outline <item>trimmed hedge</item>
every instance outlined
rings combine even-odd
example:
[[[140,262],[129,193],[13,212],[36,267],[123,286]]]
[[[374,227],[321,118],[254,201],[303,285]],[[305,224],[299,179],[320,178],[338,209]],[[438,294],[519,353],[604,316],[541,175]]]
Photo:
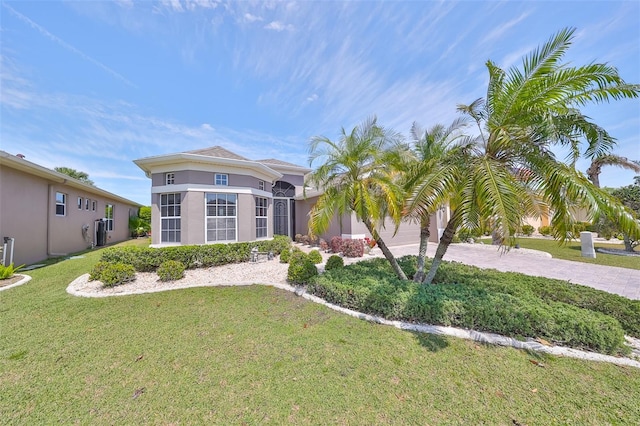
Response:
[[[308,255],[301,251],[295,251],[291,254],[287,275],[287,280],[292,283],[297,284],[305,284],[309,282],[311,278],[318,275],[318,271],[315,265]]]
[[[135,279],[135,270],[132,265],[124,263],[110,263],[98,262],[91,271],[90,276],[90,280],[97,280],[102,282],[105,287],[112,287],[136,280]]]
[[[312,249],[308,254],[308,258],[315,264],[319,264],[323,262],[323,260],[322,256],[318,250],[316,249]]]
[[[110,263],[123,263],[133,265],[137,272],[155,272],[161,264],[169,260],[181,262],[187,269],[216,266],[233,263],[249,262],[251,249],[258,246],[258,251],[279,254],[284,250],[288,250],[291,245],[291,239],[286,236],[276,236],[271,240],[224,244],[193,245],[157,248],[145,247],[117,247],[104,249],[100,261]]]
[[[338,255],[331,255],[328,259],[325,266],[325,271],[331,270],[334,269],[341,268],[344,266],[344,262],[343,258]]]
[[[529,291],[519,291],[518,281],[511,277],[511,292],[502,291],[496,286],[481,284],[482,277],[473,283],[462,283],[467,276],[437,285],[423,286],[411,281],[401,281],[397,279],[384,259],[373,259],[329,271],[310,280],[308,291],[332,303],[363,312],[394,319],[460,327],[497,333],[518,338],[523,337],[538,337],[572,347],[584,348],[606,353],[623,353],[628,350],[624,345],[624,331],[619,321],[607,315],[559,301],[544,299]],[[401,258],[399,263],[409,275],[415,271],[415,257]],[[452,271],[465,265],[444,264],[448,277],[453,278]],[[541,281],[546,279],[527,277]]]
[[[184,277],[185,267],[182,263],[178,261],[169,260],[162,263],[157,270],[157,274],[161,282],[162,281],[175,281],[180,279]]]
[[[364,254],[364,244],[363,240],[357,239],[344,239],[342,242],[342,252],[345,257],[362,257]]]

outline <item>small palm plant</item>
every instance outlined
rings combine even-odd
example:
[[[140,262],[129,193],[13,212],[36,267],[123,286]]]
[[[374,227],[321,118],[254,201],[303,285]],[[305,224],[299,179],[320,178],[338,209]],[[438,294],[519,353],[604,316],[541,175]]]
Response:
[[[0,265],[0,280],[3,280],[8,279],[14,276],[18,271],[22,269],[25,265],[21,265],[15,268],[13,263],[9,264],[11,265],[6,266]]]

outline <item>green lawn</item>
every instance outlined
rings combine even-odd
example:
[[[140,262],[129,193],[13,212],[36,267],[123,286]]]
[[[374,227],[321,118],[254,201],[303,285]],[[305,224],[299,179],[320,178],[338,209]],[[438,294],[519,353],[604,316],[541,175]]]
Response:
[[[273,424],[525,424],[637,424],[640,414],[640,369],[547,356],[456,339],[411,333],[350,318],[286,292],[263,286],[187,289],[153,294],[97,299],[77,298],[64,292],[70,281],[89,270],[100,254],[96,250],[77,260],[66,260],[31,272],[32,282],[0,293],[0,423],[11,424]],[[535,366],[531,359],[544,363],[544,367]]]
[[[596,252],[596,259],[582,257],[580,242],[575,241],[569,242],[565,245],[561,245],[556,241],[551,239],[535,238],[518,238],[517,243],[523,248],[533,249],[548,252],[555,258],[609,266],[621,267],[640,270],[640,257],[621,256]],[[595,247],[618,249],[624,249],[624,244],[594,243]],[[486,244],[491,244],[491,238],[484,238],[479,240]]]

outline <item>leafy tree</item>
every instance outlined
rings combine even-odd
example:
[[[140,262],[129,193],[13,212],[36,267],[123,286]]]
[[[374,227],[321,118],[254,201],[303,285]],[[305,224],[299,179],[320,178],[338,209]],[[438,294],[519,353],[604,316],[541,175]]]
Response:
[[[458,155],[460,146],[457,142],[462,141],[468,138],[461,132],[467,124],[466,118],[458,118],[447,127],[438,123],[427,130],[423,129],[415,122],[410,131],[412,139],[411,150],[406,162],[399,167],[405,171],[404,182],[405,193],[413,200],[404,211],[405,219],[419,221],[420,227],[420,241],[416,272],[414,276],[414,282],[421,282],[424,278],[424,269],[427,246],[430,235],[430,218],[442,204],[446,198],[447,189],[452,187],[454,174],[452,171],[453,163],[452,159]]]
[[[515,243],[515,234],[521,225],[522,218],[528,215],[539,215],[546,207],[555,212],[550,224],[556,238],[563,242],[567,240],[575,222],[572,212],[575,207],[587,207],[592,218],[604,213],[617,220],[621,227],[632,235],[640,235],[640,229],[631,216],[614,198],[591,184],[573,165],[580,154],[580,147],[584,140],[588,142],[584,155],[595,158],[608,152],[615,142],[607,133],[580,112],[579,107],[614,99],[638,97],[640,86],[625,83],[614,68],[607,65],[594,63],[579,67],[571,67],[561,61],[573,38],[574,29],[564,29],[549,39],[547,43],[524,58],[522,68],[513,67],[505,71],[492,62],[488,61],[489,80],[486,98],[477,100],[468,105],[460,105],[457,110],[473,118],[480,134],[465,150],[464,160],[456,164],[456,187],[450,197],[451,218],[444,231],[428,274],[423,282],[431,283],[457,228],[462,225],[469,229],[480,229],[483,223],[490,223],[506,248]],[[556,159],[549,147],[560,144],[572,148],[572,165]]]
[[[89,180],[89,175],[85,172],[79,171],[71,168],[65,167],[55,167],[54,169],[55,171],[69,176],[82,182],[90,185],[94,185],[94,183],[90,178]]]
[[[144,206],[139,208],[138,216],[145,224],[150,230],[151,226],[151,207],[149,206]]]
[[[401,139],[399,135],[378,125],[375,117],[366,120],[347,134],[343,127],[339,140],[334,141],[322,136],[313,137],[310,144],[310,166],[316,161],[322,162],[310,175],[308,183],[323,191],[310,213],[309,227],[313,233],[325,232],[334,217],[354,213],[364,224],[400,279],[407,280],[406,276],[378,232],[379,227],[383,225],[385,217],[390,217],[396,222],[400,220],[401,212],[402,192],[388,166],[390,157],[398,153]]]
[[[640,184],[636,183],[623,187],[614,189],[611,191],[612,195],[621,201],[632,213],[635,218],[640,218]],[[633,252],[635,247],[640,244],[640,238],[637,238],[623,231],[623,239],[626,251]]]

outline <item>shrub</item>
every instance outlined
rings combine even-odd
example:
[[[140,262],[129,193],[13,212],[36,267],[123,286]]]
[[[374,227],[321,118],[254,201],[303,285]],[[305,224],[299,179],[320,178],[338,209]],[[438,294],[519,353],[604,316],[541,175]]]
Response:
[[[282,251],[290,249],[292,241],[291,238],[285,235],[276,235],[270,240],[262,240],[257,242],[249,243],[253,247],[257,246],[260,252],[271,252],[278,256]]]
[[[93,281],[96,280],[100,281],[102,273],[104,270],[109,264],[108,262],[102,261],[98,261],[93,267],[90,273],[89,280],[89,281]]]
[[[328,271],[334,269],[341,268],[344,266],[344,262],[343,258],[338,255],[331,255],[328,259],[325,266],[325,271]]]
[[[347,239],[342,241],[342,251],[345,257],[362,257],[364,253],[364,244],[362,240],[356,239]]]
[[[310,237],[307,235],[303,235],[301,239],[301,243],[305,245],[309,245],[310,243]]]
[[[551,231],[552,231],[550,226],[545,225],[538,228],[538,232],[542,235],[544,236],[548,236],[551,235]]]
[[[292,283],[299,284],[305,284],[314,276],[319,275],[315,265],[306,254],[300,251],[292,252],[289,262],[289,266],[287,276],[287,280]]]
[[[309,244],[309,245],[314,246],[316,246],[318,243],[318,236],[311,234],[309,236],[308,234]]]
[[[290,250],[285,250],[280,253],[280,263],[288,263],[290,258],[291,252]]]
[[[135,275],[136,271],[132,265],[123,263],[109,263],[100,271],[99,280],[103,283],[104,287],[112,287],[126,283],[135,280]]]
[[[298,233],[298,234],[295,235],[295,242],[298,243],[302,243],[302,239],[303,235]]]
[[[312,250],[311,250],[308,255],[309,260],[313,262],[314,264],[318,264],[322,263],[323,259],[321,253],[316,249]]]
[[[342,238],[338,236],[335,236],[331,238],[330,243],[330,247],[332,252],[335,253],[341,253],[342,251],[342,246],[343,242]]]
[[[320,238],[319,242],[319,246],[320,250],[327,252],[329,249],[329,244],[324,239]]]
[[[157,274],[161,282],[162,281],[175,281],[180,279],[184,277],[185,266],[182,262],[173,260],[169,260],[162,263],[157,270]]]
[[[526,236],[531,236],[533,233],[535,229],[532,225],[527,224],[523,224],[525,225],[522,225],[522,234]]]
[[[11,265],[5,266],[1,264],[0,265],[0,280],[2,280],[10,278],[21,269],[25,266],[23,265],[16,267],[15,268],[13,263],[9,264]]]

